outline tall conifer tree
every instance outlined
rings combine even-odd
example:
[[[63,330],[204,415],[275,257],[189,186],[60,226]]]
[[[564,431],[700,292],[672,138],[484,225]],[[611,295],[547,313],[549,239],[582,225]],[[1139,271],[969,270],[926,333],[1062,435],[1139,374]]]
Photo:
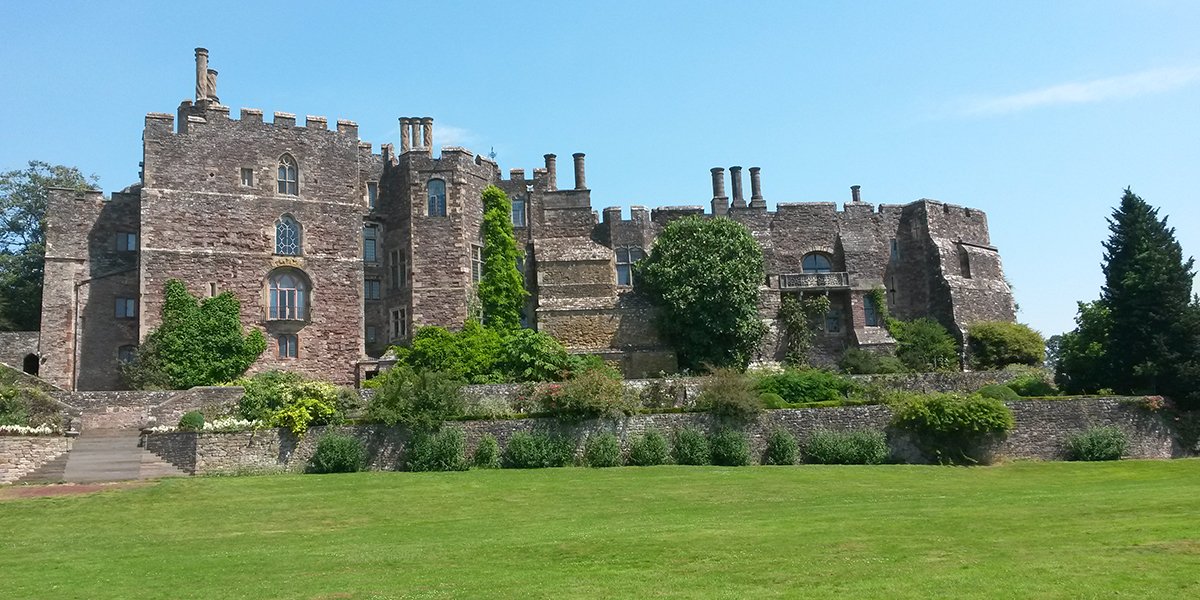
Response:
[[[1121,392],[1163,392],[1176,387],[1176,366],[1197,354],[1185,327],[1192,301],[1193,259],[1184,260],[1182,250],[1165,218],[1159,220],[1156,210],[1127,188],[1118,207],[1108,221],[1112,236],[1105,244],[1105,282],[1100,300],[1108,307],[1110,317],[1109,364]]]

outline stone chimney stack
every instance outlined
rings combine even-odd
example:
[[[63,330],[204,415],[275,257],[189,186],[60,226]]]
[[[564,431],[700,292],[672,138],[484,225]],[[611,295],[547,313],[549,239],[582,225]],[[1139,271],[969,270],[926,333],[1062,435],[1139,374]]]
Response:
[[[856,203],[861,201],[861,196],[860,192],[861,186],[857,185],[853,185],[851,188],[852,202],[856,202]]]
[[[409,118],[401,117],[399,119],[401,143],[401,153],[409,152],[412,148],[412,143],[410,135],[411,129]]]
[[[724,168],[718,167],[710,168],[712,179],[713,197],[711,202],[712,212],[714,216],[727,214],[729,209],[729,200],[725,192]]]
[[[207,88],[208,84],[208,50],[204,48],[195,48],[196,71],[195,94],[197,102],[206,100],[208,96]]]
[[[556,177],[556,154],[547,154],[544,155],[547,180],[547,187],[548,191],[553,191],[557,190]]]
[[[217,78],[218,72],[213,69],[207,69],[206,73],[207,89],[208,99],[214,103],[219,105],[219,98],[217,94]]]
[[[746,203],[743,197],[742,186],[741,166],[731,166],[729,169],[732,191],[732,208],[746,208]]]
[[[433,150],[433,117],[425,117],[420,119],[420,123],[422,128],[422,144],[425,149]]]
[[[585,154],[580,152],[573,154],[574,164],[575,190],[583,190],[587,189],[585,177]]]
[[[749,169],[752,193],[749,206],[753,208],[766,208],[766,203],[761,192],[760,167],[751,167]]]

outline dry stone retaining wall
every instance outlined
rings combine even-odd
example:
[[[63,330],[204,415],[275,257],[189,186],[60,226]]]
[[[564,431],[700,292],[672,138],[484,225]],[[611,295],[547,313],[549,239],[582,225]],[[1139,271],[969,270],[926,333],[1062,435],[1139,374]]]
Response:
[[[401,470],[408,434],[397,428],[374,425],[350,427],[314,428],[301,438],[281,429],[227,434],[205,433],[147,434],[146,448],[190,473],[285,470],[303,470],[314,452],[317,440],[330,428],[363,440],[372,470]],[[1016,429],[993,450],[996,455],[1007,458],[1062,459],[1067,436],[1094,426],[1116,425],[1126,432],[1130,441],[1129,458],[1169,458],[1183,453],[1172,437],[1171,430],[1159,415],[1146,411],[1127,400],[1115,398],[1032,400],[1009,403],[1016,419]],[[589,421],[578,424],[563,424],[551,419],[522,419],[455,422],[448,425],[462,429],[471,453],[485,435],[493,435],[502,447],[518,431],[543,431],[575,438],[580,449],[587,437],[608,431],[617,435],[626,449],[634,437],[654,427],[668,434],[690,426],[711,432],[715,421],[706,413],[664,413],[636,415],[615,421]],[[743,428],[750,439],[754,461],[762,456],[769,431],[778,427],[788,430],[802,443],[818,430],[886,429],[893,413],[889,407],[880,405],[832,408],[770,410]],[[888,431],[894,460],[921,463],[921,456],[901,432]]]
[[[0,436],[0,484],[11,484],[65,453],[69,451],[71,444],[71,438],[60,436]]]

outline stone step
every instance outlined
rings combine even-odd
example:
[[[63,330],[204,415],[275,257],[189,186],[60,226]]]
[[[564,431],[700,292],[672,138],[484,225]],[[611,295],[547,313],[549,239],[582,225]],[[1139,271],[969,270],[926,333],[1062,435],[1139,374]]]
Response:
[[[27,474],[15,482],[18,484],[41,484],[58,483],[63,481],[64,472],[69,453],[65,452],[54,459],[42,465],[37,469]]]
[[[63,481],[80,483],[89,482],[133,480],[140,478],[143,450],[138,447],[140,438],[138,429],[125,428],[121,429],[85,429],[74,442],[65,467],[63,477]]]

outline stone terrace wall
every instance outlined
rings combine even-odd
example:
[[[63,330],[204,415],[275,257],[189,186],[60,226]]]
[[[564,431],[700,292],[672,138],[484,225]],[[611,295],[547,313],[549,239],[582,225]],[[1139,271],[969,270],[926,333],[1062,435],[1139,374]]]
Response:
[[[60,400],[84,411],[82,427],[86,429],[136,427],[158,424],[176,424],[181,416],[186,412],[212,406],[227,406],[236,402],[244,393],[243,388],[214,386],[175,391],[95,391],[65,392],[57,395]]]
[[[851,375],[851,379],[864,384],[873,384],[892,389],[922,393],[967,392],[973,392],[987,385],[1007,383],[1024,375],[1021,371],[994,371],[946,372],[876,375]]]
[[[978,371],[974,372],[953,372],[882,375],[851,375],[850,379],[866,385],[873,384],[892,389],[922,393],[943,392],[973,392],[986,385],[1010,382],[1022,373],[1011,371]],[[673,407],[692,407],[700,390],[702,379],[697,377],[676,378],[642,379],[628,379],[623,382],[626,388],[636,395],[643,397],[650,394],[649,388],[658,387],[657,393],[675,397]],[[518,397],[524,386],[520,384],[487,384],[465,386],[463,391],[468,413],[474,407],[489,403],[506,404],[513,413],[526,413],[534,411],[536,407],[524,406]],[[361,390],[364,401],[370,398],[372,390]]]
[[[10,484],[70,450],[71,439],[63,436],[0,436],[0,484]]]
[[[1114,425],[1123,429],[1130,438],[1129,458],[1167,458],[1184,454],[1172,438],[1170,427],[1157,415],[1146,411],[1125,400],[1108,398],[1009,402],[1016,419],[1016,430],[996,447],[995,454],[1004,458],[1062,459],[1067,436],[1093,426]],[[193,433],[147,434],[146,448],[179,466],[194,473],[304,469],[326,428],[315,428],[300,439],[281,429],[229,434],[197,434]],[[457,422],[449,425],[463,430],[471,453],[484,435],[493,435],[502,446],[518,431],[544,431],[576,438],[580,448],[587,437],[607,430],[617,435],[626,449],[633,437],[653,427],[668,433],[690,426],[711,432],[714,420],[706,413],[667,413],[632,416],[618,421],[590,421],[575,425],[564,425],[552,419],[523,419]],[[764,412],[756,421],[743,428],[751,440],[753,460],[758,461],[764,451],[766,438],[771,429],[782,426],[804,443],[816,430],[886,429],[893,412],[882,405],[833,408],[772,410]],[[367,449],[372,469],[395,470],[402,468],[407,434],[399,429],[380,426],[338,427],[335,429],[362,439]],[[888,431],[894,460],[921,463],[921,457],[902,433]],[[185,442],[173,438],[190,436],[195,442],[194,460],[189,463]]]

